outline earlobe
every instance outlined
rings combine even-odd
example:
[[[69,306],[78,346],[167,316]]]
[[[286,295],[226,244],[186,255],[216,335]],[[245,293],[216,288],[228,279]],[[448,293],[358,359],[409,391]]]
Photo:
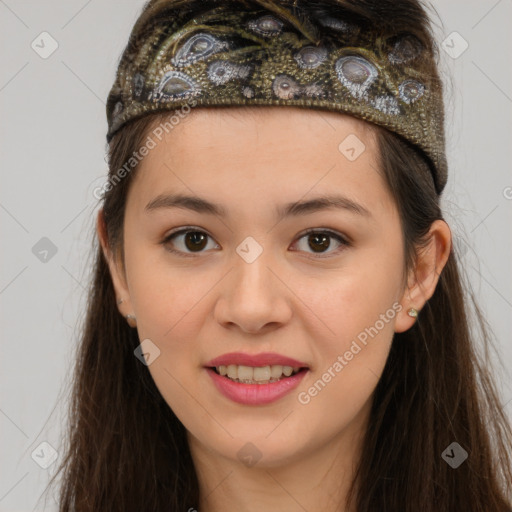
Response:
[[[435,220],[429,230],[427,246],[419,249],[415,266],[410,273],[407,287],[401,301],[403,308],[397,318],[395,325],[395,332],[404,332],[410,328],[421,314],[421,310],[425,304],[433,295],[441,274],[447,262],[451,252],[452,240],[451,231],[447,223],[443,220]]]

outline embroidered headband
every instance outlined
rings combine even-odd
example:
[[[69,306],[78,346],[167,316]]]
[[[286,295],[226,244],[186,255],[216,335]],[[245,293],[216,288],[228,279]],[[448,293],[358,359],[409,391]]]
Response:
[[[437,193],[441,193],[447,180],[442,89],[432,52],[421,37],[408,32],[378,34],[372,26],[345,13],[341,3],[339,12],[322,8],[320,2],[260,0],[201,0],[150,0],[135,24],[119,64],[115,82],[107,99],[108,143],[118,130],[131,120],[159,111],[177,109],[181,106],[284,105],[343,112],[386,128],[400,135],[421,150],[428,159]]]

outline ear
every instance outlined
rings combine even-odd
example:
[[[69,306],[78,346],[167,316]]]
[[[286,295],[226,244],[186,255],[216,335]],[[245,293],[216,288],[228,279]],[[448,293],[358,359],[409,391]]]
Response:
[[[100,208],[97,218],[97,232],[104,256],[107,262],[116,295],[116,300],[119,311],[125,318],[128,314],[132,314],[132,305],[130,300],[130,296],[127,284],[125,271],[121,261],[117,253],[115,254],[112,250],[109,243],[104,216],[104,211]],[[121,303],[118,302],[122,299]]]
[[[415,266],[409,274],[407,286],[400,301],[402,308],[395,323],[395,332],[403,332],[408,330],[414,323],[416,319],[407,313],[412,307],[419,312],[434,293],[442,271],[448,259],[451,249],[452,241],[451,230],[445,221],[441,220],[436,220],[432,224],[429,230],[428,239],[428,245],[418,251],[417,260]]]

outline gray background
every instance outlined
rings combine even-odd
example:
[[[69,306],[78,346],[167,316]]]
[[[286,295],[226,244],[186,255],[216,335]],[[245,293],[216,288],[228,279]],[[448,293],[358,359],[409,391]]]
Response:
[[[0,289],[1,316],[0,377],[0,511],[57,510],[51,495],[37,502],[57,463],[44,470],[35,461],[48,463],[52,450],[43,441],[59,450],[66,403],[61,395],[67,389],[85,303],[85,293],[92,261],[90,253],[97,203],[91,191],[103,183],[107,170],[104,159],[106,123],[104,103],[114,78],[116,66],[133,24],[143,5],[143,0],[79,0],[35,2],[16,0],[0,0],[0,34],[1,42],[0,108],[1,180],[0,199],[1,244]],[[441,68],[446,88],[449,181],[443,200],[444,211],[453,231],[474,289],[497,339],[497,347],[503,368],[497,376],[506,412],[512,419],[512,348],[510,343],[512,298],[512,242],[510,234],[512,211],[511,137],[512,130],[511,37],[512,1],[438,0],[432,3],[441,18],[435,20],[438,43],[444,42],[451,55],[441,49]],[[39,54],[52,48],[49,37],[39,35],[46,30],[59,46],[47,59]],[[465,42],[469,47],[459,55]]]

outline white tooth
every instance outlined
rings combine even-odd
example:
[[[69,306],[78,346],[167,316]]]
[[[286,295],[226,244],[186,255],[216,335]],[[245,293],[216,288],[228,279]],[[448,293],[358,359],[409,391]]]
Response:
[[[221,365],[217,367],[217,370],[220,375],[226,376],[234,380],[260,382],[265,382],[272,379],[277,380],[283,378],[283,375],[288,377],[296,373],[300,370],[300,367],[295,368],[290,366],[274,365],[262,367],[254,367],[242,365]]]
[[[271,374],[271,370],[270,366],[266,366],[264,367],[255,367],[253,372],[254,374],[253,379],[256,381],[265,381],[270,380]]]
[[[242,365],[238,365],[238,379],[241,380],[253,380],[253,377],[254,371],[252,367]]]
[[[283,370],[282,370],[284,375],[288,377],[289,376],[292,374],[293,370],[294,369],[290,366],[283,366]]]
[[[279,379],[282,375],[283,371],[283,366],[279,365],[272,365],[271,368],[271,377],[275,379]]]
[[[233,364],[227,366],[227,376],[232,379],[236,379],[238,376],[238,366]]]

